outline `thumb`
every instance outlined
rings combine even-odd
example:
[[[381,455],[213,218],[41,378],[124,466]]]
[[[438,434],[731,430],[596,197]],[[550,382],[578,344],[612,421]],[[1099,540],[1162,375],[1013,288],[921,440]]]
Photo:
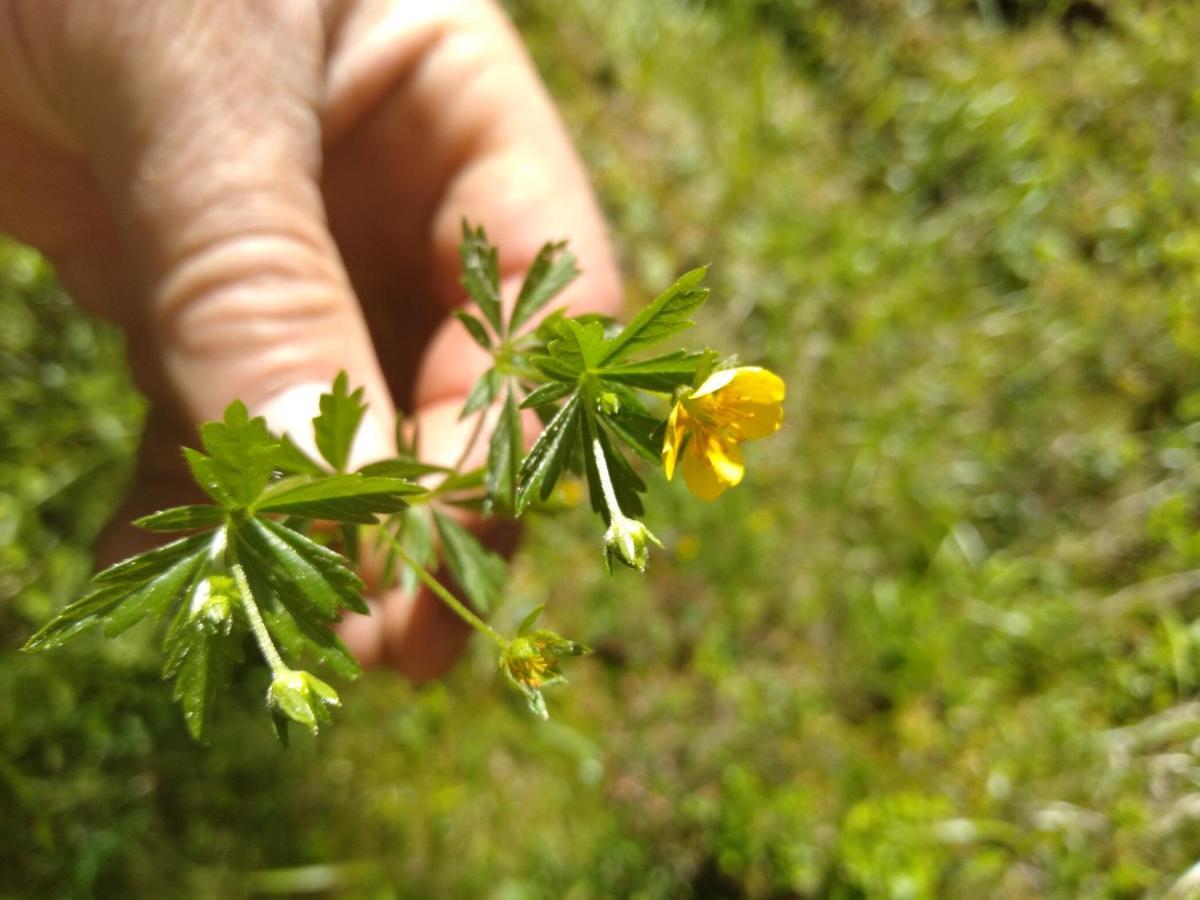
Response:
[[[267,417],[274,428],[307,435],[320,392],[342,368],[363,388],[376,420],[363,423],[361,456],[388,454],[391,402],[357,302],[327,227],[318,179],[322,135],[317,114],[323,59],[322,22],[308,4],[125,2],[70,5],[67,51],[72,62],[64,86],[70,113],[135,267],[142,295],[138,312],[146,346],[133,348],[143,370],[153,373],[147,386],[154,400],[171,403],[189,424],[216,418],[235,397]]]

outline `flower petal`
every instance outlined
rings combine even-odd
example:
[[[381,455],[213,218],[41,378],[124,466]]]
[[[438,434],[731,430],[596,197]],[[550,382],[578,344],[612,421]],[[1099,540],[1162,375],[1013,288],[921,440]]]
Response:
[[[698,388],[690,394],[691,399],[707,396],[725,387],[744,369],[740,368],[733,368],[729,369],[722,369],[712,372]]]
[[[761,367],[745,367],[731,370],[734,374],[726,385],[702,401],[706,411],[715,423],[722,427],[736,440],[765,438],[778,430],[782,421],[782,401],[785,395],[785,384],[777,375]]]
[[[697,432],[683,452],[681,468],[687,486],[699,499],[714,500],[729,487],[738,484],[744,476],[744,465],[740,449],[735,442],[722,440],[718,435]]]
[[[668,481],[672,480],[680,448],[685,436],[686,412],[682,409],[682,404],[677,403],[672,410],[667,421],[662,452],[662,458],[666,477]],[[685,420],[681,423],[680,418]]]

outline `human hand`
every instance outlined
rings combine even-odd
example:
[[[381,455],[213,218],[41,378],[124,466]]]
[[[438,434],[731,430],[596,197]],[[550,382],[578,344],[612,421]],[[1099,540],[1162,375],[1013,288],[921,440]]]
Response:
[[[563,296],[574,311],[616,312],[620,293],[604,226],[571,145],[513,30],[495,6],[483,0],[449,2],[182,0],[0,0],[0,229],[41,249],[57,267],[64,285],[85,308],[116,321],[126,332],[135,379],[152,402],[135,487],[121,520],[189,500],[178,445],[194,443],[195,423],[218,417],[228,402],[239,397],[277,429],[307,433],[318,395],[343,368],[372,405],[355,450],[358,461],[391,455],[394,402],[416,413],[425,459],[453,463],[466,438],[456,419],[467,391],[489,360],[447,314],[463,297],[457,281],[459,224],[464,216],[483,225],[498,244],[509,300],[542,241],[568,237],[584,273]],[[345,621],[342,634],[363,664],[385,662],[418,679],[439,674],[458,656],[466,631],[434,598],[377,591],[373,616]],[[116,558],[136,550],[132,531],[114,530],[105,553]]]

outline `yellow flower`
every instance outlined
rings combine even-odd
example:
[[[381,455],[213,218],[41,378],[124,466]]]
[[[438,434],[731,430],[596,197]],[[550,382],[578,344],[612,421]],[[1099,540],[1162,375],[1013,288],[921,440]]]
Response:
[[[668,419],[662,455],[667,479],[672,479],[678,462],[688,488],[701,499],[712,500],[742,480],[745,469],[739,444],[746,440],[767,437],[780,428],[785,385],[777,375],[761,367],[741,367],[715,371],[696,390],[675,405]]]

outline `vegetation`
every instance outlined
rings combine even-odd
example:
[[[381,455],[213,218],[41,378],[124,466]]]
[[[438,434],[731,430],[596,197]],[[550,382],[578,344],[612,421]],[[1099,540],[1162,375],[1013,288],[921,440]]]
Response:
[[[1199,21],[1185,5],[990,0],[937,6],[924,0],[522,1],[511,6],[593,172],[619,242],[632,309],[687,270],[709,262],[712,293],[698,335],[778,371],[790,385],[784,431],[751,448],[747,481],[710,507],[675,486],[651,482],[646,523],[665,544],[644,578],[597,567],[595,531],[584,515],[532,525],[496,624],[510,634],[530,605],[546,601],[564,633],[585,636],[596,653],[576,664],[547,724],[530,720],[521,698],[492,677],[493,649],[479,642],[455,676],[421,690],[374,672],[345,689],[337,727],[282,751],[259,714],[262,680],[234,681],[244,700],[214,722],[207,750],[193,743],[160,678],[156,644],[147,628],[112,642],[86,637],[52,654],[18,656],[16,649],[87,580],[89,547],[127,470],[139,414],[111,332],[74,314],[34,255],[6,246],[0,264],[0,895],[302,895],[450,897],[1187,897],[1200,834],[1200,575],[1195,523],[1200,472],[1200,208]]]

